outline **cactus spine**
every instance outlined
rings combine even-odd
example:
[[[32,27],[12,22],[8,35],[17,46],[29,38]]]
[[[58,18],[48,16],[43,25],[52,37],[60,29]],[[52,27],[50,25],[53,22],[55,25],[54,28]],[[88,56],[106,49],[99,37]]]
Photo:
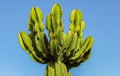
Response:
[[[27,35],[27,33],[23,31],[18,34],[19,41],[21,46],[30,56],[34,61],[39,63],[46,64],[47,64],[47,66],[45,72],[45,76],[72,76],[72,75],[69,71],[70,69],[78,66],[89,59],[91,54],[91,50],[93,45],[94,40],[92,36],[88,36],[84,41],[83,36],[83,31],[85,28],[85,24],[82,18],[82,14],[80,10],[77,9],[72,11],[70,16],[70,20],[71,24],[70,25],[68,34],[63,33],[64,27],[62,20],[62,14],[63,14],[61,6],[59,4],[55,4],[52,8],[51,12],[48,15],[46,19],[46,27],[49,32],[49,37],[50,39],[48,40],[46,35],[44,32],[44,25],[42,21],[43,19],[43,14],[39,7],[34,7],[31,9],[30,16],[28,23],[28,28],[30,32]]]

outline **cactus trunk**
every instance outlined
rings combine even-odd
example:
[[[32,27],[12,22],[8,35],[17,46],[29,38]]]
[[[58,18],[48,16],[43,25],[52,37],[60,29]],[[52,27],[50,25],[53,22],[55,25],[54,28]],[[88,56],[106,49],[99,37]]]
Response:
[[[46,68],[45,75],[43,76],[72,76],[67,69],[66,65],[63,63],[59,61],[55,61],[57,62],[50,62],[48,63]]]

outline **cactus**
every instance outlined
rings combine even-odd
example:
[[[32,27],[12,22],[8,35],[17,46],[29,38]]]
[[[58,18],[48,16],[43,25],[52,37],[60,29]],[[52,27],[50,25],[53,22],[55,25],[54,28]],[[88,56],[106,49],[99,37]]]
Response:
[[[85,28],[85,23],[82,18],[82,14],[80,10],[78,9],[72,11],[70,15],[70,20],[71,24],[70,25],[68,34],[66,34],[63,32],[64,28],[64,25],[62,21],[62,14],[63,14],[61,6],[59,4],[55,4],[52,8],[50,15],[49,13],[46,19],[46,27],[49,32],[49,38],[51,39],[47,39],[47,37],[45,33],[44,32],[44,25],[42,21],[43,19],[43,14],[40,8],[36,7],[34,7],[31,9],[30,16],[28,23],[28,27],[29,33],[27,33],[23,31],[18,34],[19,41],[21,46],[30,56],[34,61],[39,63],[46,64],[47,64],[47,66],[45,72],[45,76],[72,76],[72,75],[69,71],[70,69],[78,66],[89,59],[91,54],[91,50],[93,45],[94,40],[92,36],[89,36],[85,39],[83,39],[83,31]]]

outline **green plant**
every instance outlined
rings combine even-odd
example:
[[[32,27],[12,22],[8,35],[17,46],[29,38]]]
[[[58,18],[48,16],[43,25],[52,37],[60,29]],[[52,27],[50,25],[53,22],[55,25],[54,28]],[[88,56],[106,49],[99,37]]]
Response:
[[[47,66],[45,72],[45,76],[72,76],[72,75],[69,71],[70,69],[78,66],[82,63],[86,61],[90,58],[91,51],[94,40],[91,36],[88,36],[84,41],[83,36],[83,31],[85,27],[85,24],[82,18],[82,14],[80,10],[77,9],[72,11],[70,16],[70,20],[71,24],[70,25],[68,34],[66,34],[63,32],[64,28],[64,26],[61,18],[63,13],[60,5],[59,4],[55,4],[52,8],[52,9],[51,13],[47,16],[46,21],[46,27],[49,32],[49,37],[50,39],[48,40],[46,35],[44,32],[44,25],[42,21],[43,19],[43,14],[41,10],[37,7],[32,8],[31,12],[30,13],[30,17],[28,23],[28,28],[30,32],[27,35],[27,33],[23,31],[18,34],[19,41],[21,46],[30,56],[34,61],[39,63],[46,64],[47,64]]]

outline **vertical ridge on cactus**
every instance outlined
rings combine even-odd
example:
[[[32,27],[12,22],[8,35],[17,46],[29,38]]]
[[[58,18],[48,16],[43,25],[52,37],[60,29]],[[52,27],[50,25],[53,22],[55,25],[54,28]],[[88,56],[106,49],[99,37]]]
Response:
[[[72,75],[69,71],[70,69],[78,66],[82,63],[86,61],[90,58],[92,48],[94,41],[93,37],[92,36],[88,36],[84,41],[83,36],[83,30],[86,28],[85,23],[82,16],[82,12],[78,9],[73,10],[70,15],[70,20],[71,24],[70,25],[68,34],[64,33],[64,26],[62,21],[62,17],[63,13],[60,4],[54,4],[52,8],[50,15],[49,13],[46,19],[46,28],[49,32],[49,36],[50,40],[48,42],[48,39],[44,31],[45,28],[43,22],[42,23],[43,18],[43,14],[40,8],[38,7],[33,7],[31,10],[29,19],[28,24],[28,30],[30,31],[27,35],[27,33],[23,31],[18,34],[19,41],[21,46],[30,56],[34,61],[39,63],[46,64],[47,64],[44,76],[72,76]]]

